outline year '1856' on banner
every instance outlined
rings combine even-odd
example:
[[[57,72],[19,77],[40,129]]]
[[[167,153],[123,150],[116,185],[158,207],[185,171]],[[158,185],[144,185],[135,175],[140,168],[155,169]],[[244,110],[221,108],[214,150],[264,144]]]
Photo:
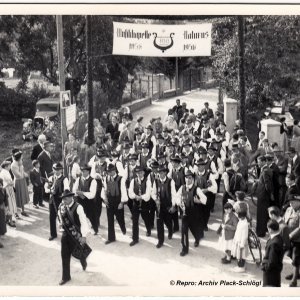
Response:
[[[167,57],[200,56],[211,56],[211,32],[212,24],[197,24],[175,25],[140,24],[114,22],[113,53],[115,55],[144,56]]]

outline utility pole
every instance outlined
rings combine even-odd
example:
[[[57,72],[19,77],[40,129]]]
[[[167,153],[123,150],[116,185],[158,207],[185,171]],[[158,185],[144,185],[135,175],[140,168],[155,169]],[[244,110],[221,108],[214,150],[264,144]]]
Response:
[[[65,75],[63,45],[63,26],[62,15],[57,15],[56,17],[57,33],[57,43],[58,57],[59,79],[60,92],[66,91],[65,90]],[[60,108],[61,126],[61,133],[62,153],[62,157],[64,168],[64,172],[66,172],[66,164],[64,156],[64,145],[67,139],[66,120],[66,113],[65,108]]]
[[[175,69],[176,67],[175,74],[175,95],[178,95],[178,90],[177,92],[178,88],[178,57],[176,57],[175,64]]]
[[[86,65],[87,63],[87,85],[88,107],[88,138],[87,142],[88,146],[92,146],[95,142],[94,134],[93,117],[93,94],[92,71],[91,42],[91,16],[87,14],[86,19],[86,42],[87,60]]]
[[[239,48],[238,63],[239,67],[238,71],[239,85],[239,89],[240,111],[241,128],[245,131],[246,127],[246,123],[245,112],[246,108],[245,101],[246,96],[245,87],[245,76],[244,71],[245,73],[244,64],[244,53],[245,47],[244,42],[244,28],[245,24],[243,16],[238,16],[238,36]]]

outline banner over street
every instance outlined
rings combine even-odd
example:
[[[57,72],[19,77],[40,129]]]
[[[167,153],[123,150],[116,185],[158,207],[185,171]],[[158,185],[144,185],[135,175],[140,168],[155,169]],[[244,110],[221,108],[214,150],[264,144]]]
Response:
[[[113,22],[114,29],[113,46],[113,55],[143,56],[167,57],[202,56],[211,56],[211,32],[212,24],[199,24],[177,25],[137,24],[127,23]]]

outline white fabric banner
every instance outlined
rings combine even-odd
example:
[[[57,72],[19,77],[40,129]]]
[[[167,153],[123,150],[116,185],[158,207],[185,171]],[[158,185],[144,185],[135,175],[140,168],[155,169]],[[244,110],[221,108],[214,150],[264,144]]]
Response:
[[[66,126],[68,131],[73,129],[74,126],[76,121],[76,104],[74,104],[67,107],[66,108]]]
[[[114,22],[113,53],[115,55],[142,56],[168,57],[201,56],[211,56],[211,32],[212,24],[199,24],[177,25],[137,24]]]

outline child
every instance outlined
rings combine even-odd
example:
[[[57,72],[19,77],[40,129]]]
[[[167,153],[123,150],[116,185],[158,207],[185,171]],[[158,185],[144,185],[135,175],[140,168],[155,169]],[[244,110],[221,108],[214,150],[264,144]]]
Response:
[[[237,226],[239,220],[233,212],[233,205],[227,202],[224,206],[225,213],[223,217],[223,221],[220,227],[221,235],[219,241],[222,249],[225,253],[225,255],[221,260],[222,264],[227,264],[231,263],[231,253],[232,245],[235,233]]]
[[[248,203],[245,200],[245,193],[242,191],[237,191],[235,192],[236,200],[238,200],[234,203],[233,208],[237,215],[240,211],[245,210],[247,214],[246,216],[249,223],[250,222],[251,224],[251,217]]]
[[[44,191],[43,182],[41,175],[40,168],[40,164],[38,160],[33,160],[32,165],[33,165],[33,169],[30,172],[30,180],[32,184],[33,188],[33,204],[36,209],[39,209],[39,206],[44,207],[43,200],[43,195]]]
[[[247,255],[248,249],[248,232],[249,228],[248,222],[246,216],[247,216],[247,212],[245,210],[241,210],[238,214],[239,221],[237,225],[236,231],[234,236],[232,248],[232,256],[238,259],[238,265],[234,270],[234,271],[239,272],[244,272],[245,270],[245,259]]]
[[[4,188],[3,187],[3,181],[1,177],[0,179],[0,237],[5,234],[7,230],[6,227],[6,211],[8,208],[8,197]],[[3,244],[0,243],[0,248],[3,248]]]

